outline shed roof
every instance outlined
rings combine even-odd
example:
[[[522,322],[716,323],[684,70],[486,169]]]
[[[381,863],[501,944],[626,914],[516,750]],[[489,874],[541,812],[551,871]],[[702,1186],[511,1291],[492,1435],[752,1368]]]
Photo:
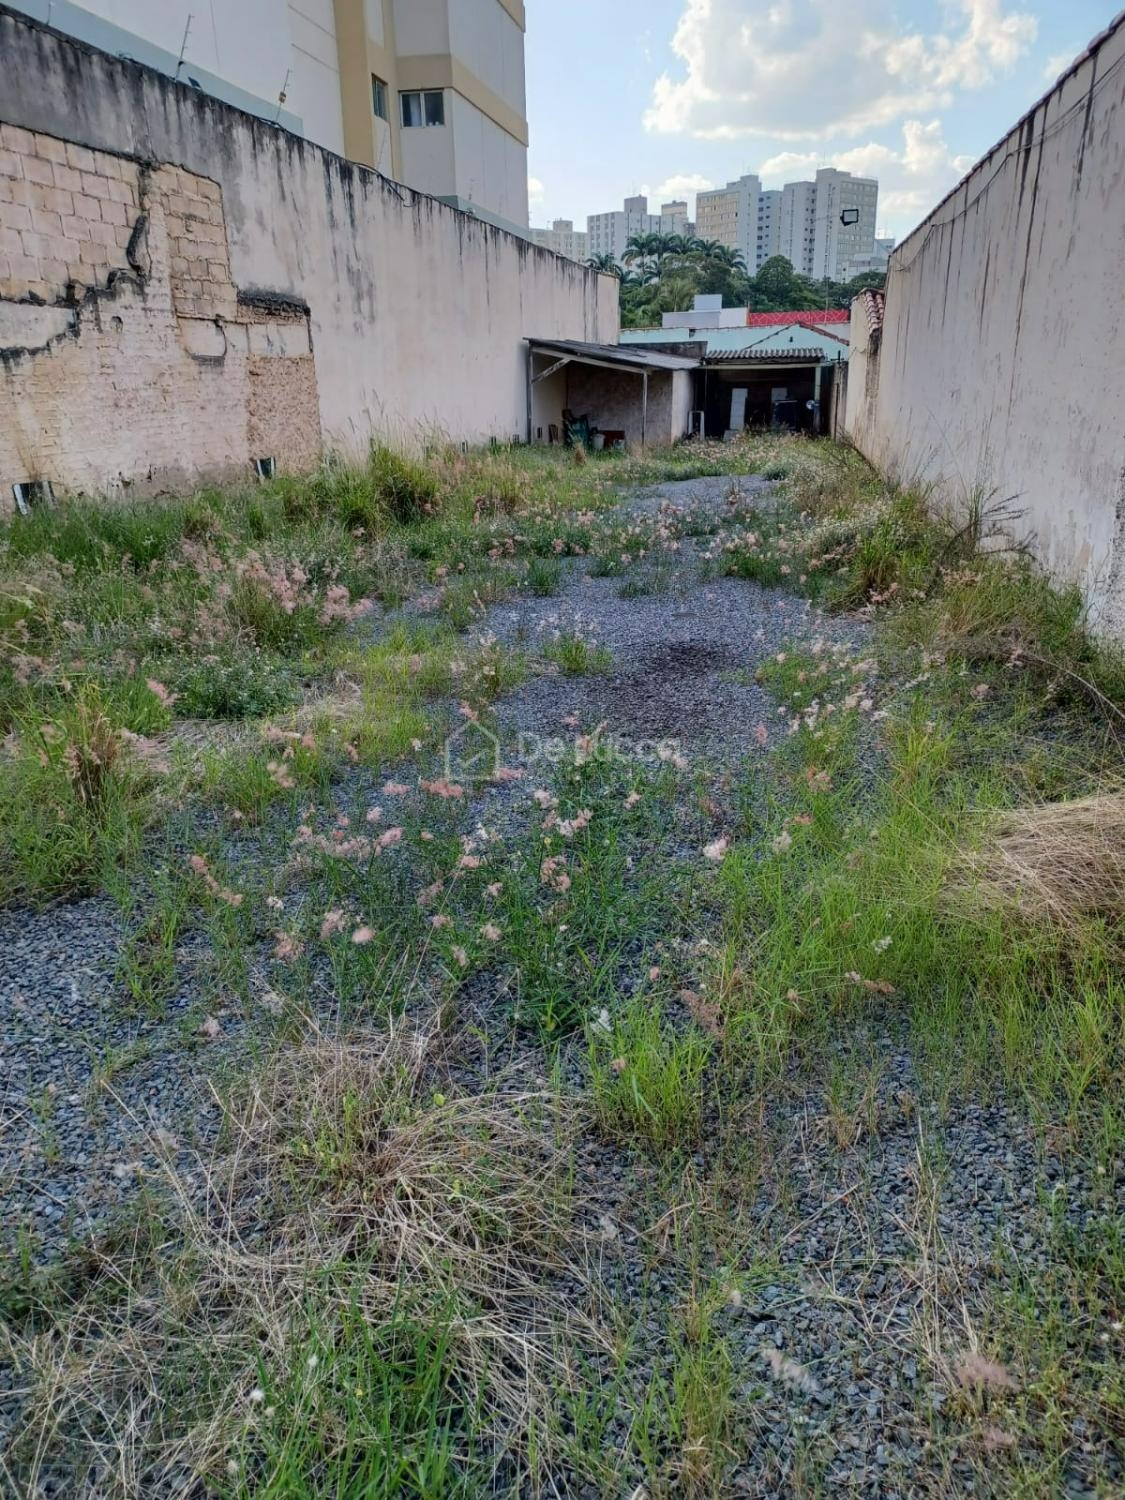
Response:
[[[692,337],[677,340],[668,336],[673,331],[645,330],[621,330],[621,347],[633,350],[638,347],[663,349],[672,344],[694,343],[700,346],[700,354],[710,355],[736,353],[748,347],[758,347],[771,350],[789,350],[795,347],[803,349],[819,346],[822,360],[834,360],[847,357],[848,339],[840,336],[848,331],[844,325],[838,325],[839,333],[809,325],[779,324],[754,329],[740,328],[701,331]]]
[[[823,350],[813,346],[795,347],[787,346],[783,348],[766,348],[750,347],[738,350],[712,352],[703,357],[702,364],[709,366],[757,363],[762,365],[779,364],[821,364],[824,360]]]
[[[641,371],[648,370],[685,370],[697,368],[699,361],[695,358],[655,351],[638,345],[623,346],[560,340],[548,340],[528,338],[530,352],[554,355],[561,359],[567,358],[581,362],[604,364]]]

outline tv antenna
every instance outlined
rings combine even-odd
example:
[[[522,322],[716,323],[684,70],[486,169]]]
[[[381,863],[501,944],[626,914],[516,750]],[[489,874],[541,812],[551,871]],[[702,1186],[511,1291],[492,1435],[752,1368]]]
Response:
[[[175,74],[175,79],[179,80],[181,70],[184,64],[187,45],[190,33],[193,16],[191,12],[188,12]]]

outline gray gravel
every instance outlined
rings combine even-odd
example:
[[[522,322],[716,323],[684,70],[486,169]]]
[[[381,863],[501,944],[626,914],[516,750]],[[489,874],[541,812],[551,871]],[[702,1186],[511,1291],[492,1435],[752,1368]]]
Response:
[[[979,1431],[943,1425],[950,1390],[929,1356],[932,1333],[951,1349],[967,1337],[983,1286],[999,1274],[1005,1250],[1033,1271],[1047,1263],[1045,1202],[1063,1203],[1062,1217],[1080,1228],[1087,1216],[1113,1213],[1113,1185],[1056,1159],[1014,1110],[960,1100],[944,1115],[927,1102],[903,1028],[891,1014],[851,1033],[847,1046],[878,1075],[871,1128],[841,1147],[833,1132],[822,1081],[796,1072],[760,1120],[749,1121],[746,1173],[734,1229],[706,1273],[741,1278],[742,1299],[719,1314],[736,1356],[740,1402],[755,1439],[734,1465],[730,1494],[849,1493],[876,1496],[982,1492]],[[0,1217],[9,1250],[26,1231],[46,1254],[105,1220],[156,1169],[156,1131],[176,1150],[208,1136],[215,1114],[207,1096],[207,1067],[230,1050],[199,1041],[198,951],[184,949],[180,986],[159,1019],[128,1010],[113,978],[121,934],[116,912],[103,900],[88,900],[33,913],[0,912]],[[590,676],[535,675],[496,707],[507,753],[522,736],[568,736],[599,725],[630,740],[677,741],[691,768],[716,773],[753,755],[755,729],[764,722],[772,743],[786,732],[774,701],[753,682],[758,665],[796,640],[818,638],[862,651],[868,628],[859,620],[823,616],[804,601],[742,581],[713,578],[703,564],[708,542],[685,537],[677,550],[641,566],[667,568],[661,592],[623,599],[621,577],[590,577],[587,559],[566,561],[561,594],[545,600],[522,594],[493,608],[485,627],[503,641],[537,650],[561,633],[579,633],[611,651],[611,670]],[[602,1254],[625,1323],[637,1322],[636,1389],[668,1365],[667,1321],[688,1292],[680,1265],[654,1252],[649,1230],[668,1204],[667,1185],[643,1158],[590,1141],[579,1186],[593,1235],[612,1225]],[[493,1036],[477,1057],[466,1053],[457,1074],[466,1081],[511,1063],[539,1078],[543,1055],[500,1022],[488,976],[480,976],[465,999]],[[725,478],[656,486],[631,501],[635,514],[654,522],[672,506],[722,516],[732,482]],[[1101,1436],[1084,1444],[1077,1435],[1073,1465],[1060,1479],[1060,1493],[1080,1496],[1125,1480],[1120,1457]],[[525,819],[534,775],[478,796],[469,812],[486,823]],[[704,1150],[693,1165],[701,1182],[712,1164]],[[626,1444],[625,1412],[609,1441]],[[566,1062],[576,1082],[583,1071],[577,1051]],[[1097,1351],[1097,1330],[1075,1331]],[[583,1494],[561,1475],[559,1493]]]

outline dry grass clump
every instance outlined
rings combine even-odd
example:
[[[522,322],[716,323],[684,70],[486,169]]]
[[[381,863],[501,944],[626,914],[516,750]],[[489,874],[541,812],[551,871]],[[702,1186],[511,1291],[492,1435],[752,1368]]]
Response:
[[[124,1497],[176,1492],[196,1475],[226,1494],[429,1493],[414,1473],[449,1473],[450,1494],[470,1465],[500,1467],[515,1480],[542,1465],[548,1450],[545,1413],[570,1356],[595,1342],[594,1326],[569,1308],[585,1300],[568,1191],[570,1125],[553,1095],[501,1093],[446,1098],[431,1059],[433,1037],[402,1029],[373,1037],[288,1048],[227,1106],[222,1152],[191,1174],[167,1168],[177,1201],[176,1223],[158,1251],[108,1258],[70,1304],[42,1308],[2,1336],[19,1375],[25,1406],[10,1471],[30,1494],[50,1479],[75,1492]]]
[[[952,875],[951,892],[960,905],[967,899],[983,904],[987,909],[1009,911],[1031,923],[1072,931],[1092,920],[1103,920],[1110,931],[1125,932],[1125,790],[1114,790],[1076,799],[1011,810],[998,816],[982,846],[964,857]]]

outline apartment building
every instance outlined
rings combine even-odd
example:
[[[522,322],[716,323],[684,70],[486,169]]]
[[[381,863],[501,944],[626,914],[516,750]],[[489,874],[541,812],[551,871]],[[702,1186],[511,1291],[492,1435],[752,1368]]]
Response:
[[[748,270],[752,273],[768,258],[776,213],[775,194],[764,194],[757,174],[746,174],[722,188],[704,191],[697,195],[696,220],[698,238],[716,241],[739,251]]]
[[[498,225],[526,233],[528,222],[523,0],[221,0],[12,0],[13,8],[104,51],[141,62],[191,86]]]
[[[874,253],[878,190],[877,180],[855,177],[850,173],[826,167],[816,172],[812,269],[810,273],[815,280],[842,280],[849,262],[856,258],[869,256]]]
[[[796,271],[813,279],[845,280],[850,264],[875,253],[875,227],[879,186],[875,179],[858,178],[834,168],[818,169],[814,181],[787,183],[780,193],[777,252],[788,258]]]
[[[623,266],[626,248],[631,236],[654,233],[685,236],[693,233],[693,224],[687,219],[687,202],[676,200],[662,205],[659,213],[649,213],[647,195],[635,195],[624,200],[623,209],[587,216],[587,243],[589,257],[609,254]]]
[[[562,219],[555,219],[550,228],[531,227],[530,236],[535,244],[571,259],[585,261],[588,257],[588,236],[586,232],[574,229],[573,221]]]
[[[787,184],[782,188],[779,213],[779,244],[778,253],[787,258],[796,271],[804,275],[812,275],[815,240],[816,196],[815,182],[801,181]]]
[[[894,237],[877,237],[874,241],[874,251],[870,254],[852,256],[842,264],[840,279],[847,280],[859,275],[872,272],[886,273],[890,255],[896,243]]]
[[[779,253],[780,242],[782,190],[763,190],[759,196],[755,256],[752,269],[756,271],[769,259]]]

